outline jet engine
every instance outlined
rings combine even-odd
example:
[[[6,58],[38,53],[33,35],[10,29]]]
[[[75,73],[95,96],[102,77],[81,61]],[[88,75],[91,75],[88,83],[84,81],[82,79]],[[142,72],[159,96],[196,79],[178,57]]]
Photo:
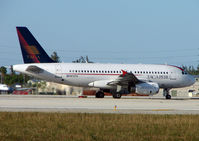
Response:
[[[121,90],[120,91],[121,94],[128,94],[132,92],[134,92],[138,94],[142,94],[151,95],[157,94],[159,91],[159,85],[157,83],[151,82],[142,82],[144,83],[139,83],[129,89],[128,90],[128,86],[122,86]],[[98,80],[100,81],[95,81],[88,84],[88,86],[93,87],[104,89],[115,90],[114,92],[116,92],[117,87],[112,85],[109,85],[107,84],[111,82],[111,80]]]
[[[95,81],[88,84],[88,86],[99,88],[106,89],[112,89],[112,86],[108,85],[108,83],[112,80],[98,80],[100,81]]]
[[[159,91],[159,85],[157,83],[151,82],[144,82],[146,83],[142,83],[136,84],[135,89],[135,93],[139,94],[143,94],[152,95],[157,94]]]

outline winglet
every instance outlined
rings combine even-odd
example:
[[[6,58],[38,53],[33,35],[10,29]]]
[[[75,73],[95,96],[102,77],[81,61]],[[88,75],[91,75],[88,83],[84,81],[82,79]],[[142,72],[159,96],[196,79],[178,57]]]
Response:
[[[127,73],[127,71],[122,70],[122,76],[125,76]]]

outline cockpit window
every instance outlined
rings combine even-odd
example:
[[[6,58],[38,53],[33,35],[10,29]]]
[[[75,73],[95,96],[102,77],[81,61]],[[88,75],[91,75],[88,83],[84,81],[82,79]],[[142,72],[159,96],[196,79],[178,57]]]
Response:
[[[187,72],[186,71],[182,71],[182,72],[183,75],[187,75]]]

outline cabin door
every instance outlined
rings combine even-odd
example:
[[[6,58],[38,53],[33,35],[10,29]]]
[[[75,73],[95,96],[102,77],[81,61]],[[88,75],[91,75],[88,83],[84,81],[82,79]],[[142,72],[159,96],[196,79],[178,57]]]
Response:
[[[63,77],[62,68],[60,64],[56,64],[55,66],[57,67],[55,69],[56,73],[56,77],[60,83],[60,81],[63,82],[64,81]]]

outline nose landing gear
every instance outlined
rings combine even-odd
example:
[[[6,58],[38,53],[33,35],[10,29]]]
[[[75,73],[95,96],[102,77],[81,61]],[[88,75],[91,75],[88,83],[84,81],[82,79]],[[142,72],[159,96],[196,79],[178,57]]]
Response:
[[[163,91],[163,97],[164,95],[166,99],[171,99],[171,95],[169,93],[170,88],[169,90],[169,88],[165,88]]]

